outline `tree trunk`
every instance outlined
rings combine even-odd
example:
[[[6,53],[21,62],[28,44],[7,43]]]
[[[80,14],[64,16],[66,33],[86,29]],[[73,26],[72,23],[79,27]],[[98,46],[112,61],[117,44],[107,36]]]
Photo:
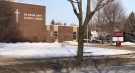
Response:
[[[112,30],[110,32],[110,44],[111,46],[113,42],[113,38],[111,37],[113,37],[112,32],[113,34],[113,29],[111,27]],[[113,26],[112,25],[112,27],[113,27]]]
[[[78,45],[77,58],[77,62],[80,63],[83,61],[83,44],[84,34],[84,30],[82,26],[82,20],[83,19],[79,20],[79,27],[78,36],[79,34],[78,39]]]
[[[73,0],[68,0],[71,4],[74,12],[77,17],[79,21],[79,25],[78,40],[78,49],[77,56],[77,60],[79,63],[83,61],[83,45],[84,33],[86,30],[88,24],[91,18],[92,18],[96,11],[97,11],[102,8],[102,7],[110,2],[114,1],[112,0],[105,0],[107,1],[102,0],[98,1],[96,6],[94,10],[92,12],[91,10],[91,6],[90,8],[91,4],[90,5],[91,0],[87,0],[86,17],[84,19],[84,23],[83,21],[82,17],[83,19],[82,5],[82,0],[75,0],[77,1]],[[77,3],[78,9],[79,10],[77,10],[75,5],[73,4]],[[83,26],[82,24],[83,22]]]
[[[79,33],[78,40],[78,46],[77,59],[78,62],[82,62],[83,60],[83,40],[84,34],[82,28]]]

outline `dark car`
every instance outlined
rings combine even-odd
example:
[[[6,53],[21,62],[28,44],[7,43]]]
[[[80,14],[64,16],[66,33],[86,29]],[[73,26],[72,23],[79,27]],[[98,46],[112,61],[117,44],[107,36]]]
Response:
[[[130,39],[129,42],[135,43],[135,40],[134,39]]]
[[[84,39],[83,42],[85,43],[89,42],[87,43],[91,43],[91,40],[87,39]]]
[[[97,40],[92,40],[91,43],[97,44],[101,44],[101,42]]]
[[[127,39],[126,37],[125,42],[130,42],[135,43],[135,40],[133,39]]]

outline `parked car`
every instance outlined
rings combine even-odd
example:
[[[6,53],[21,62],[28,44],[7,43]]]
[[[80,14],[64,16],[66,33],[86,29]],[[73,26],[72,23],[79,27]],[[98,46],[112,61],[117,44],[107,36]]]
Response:
[[[111,40],[104,40],[105,45],[106,44],[110,44]],[[112,41],[112,43],[115,43],[117,41]]]
[[[135,40],[133,39],[127,39],[126,37],[125,42],[130,42],[135,43]]]
[[[91,43],[91,40],[87,39],[83,39],[83,42],[86,43],[87,43],[88,40],[88,43]]]
[[[91,43],[96,44],[101,44],[101,41],[96,40],[92,40]]]
[[[129,39],[129,42],[135,43],[135,40],[133,39]]]

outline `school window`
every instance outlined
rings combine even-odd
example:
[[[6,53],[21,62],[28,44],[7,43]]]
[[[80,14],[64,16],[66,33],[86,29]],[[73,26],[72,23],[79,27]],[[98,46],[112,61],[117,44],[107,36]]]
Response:
[[[76,32],[73,32],[73,38],[74,40],[78,38],[76,38],[77,36]]]
[[[58,32],[56,31],[55,30],[53,36],[56,37],[58,36]]]

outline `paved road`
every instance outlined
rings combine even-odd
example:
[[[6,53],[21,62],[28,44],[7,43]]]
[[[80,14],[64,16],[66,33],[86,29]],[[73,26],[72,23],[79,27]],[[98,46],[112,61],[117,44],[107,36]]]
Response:
[[[66,69],[58,72],[57,71],[53,71],[49,72],[49,71],[46,73],[135,73],[135,65],[128,65],[126,66],[113,66],[106,68],[98,68],[90,69],[76,70],[69,71],[67,70]]]
[[[98,68],[90,69],[76,70],[69,70],[65,69],[57,71],[53,70],[42,71],[32,72],[28,72],[31,73],[135,73],[135,65],[129,65],[125,66],[113,66],[105,68]]]
[[[113,66],[105,68],[100,68],[96,67],[98,68],[89,69],[75,70],[66,70],[68,69],[59,70],[55,71],[57,70],[43,70],[42,72],[42,70],[34,72],[27,72],[28,73],[135,73],[135,65],[127,65],[125,66]],[[8,72],[1,72],[4,73],[10,73]],[[18,73],[22,73],[24,72],[20,72]],[[14,73],[13,71],[12,73]],[[25,72],[25,73],[26,73],[26,72]]]

